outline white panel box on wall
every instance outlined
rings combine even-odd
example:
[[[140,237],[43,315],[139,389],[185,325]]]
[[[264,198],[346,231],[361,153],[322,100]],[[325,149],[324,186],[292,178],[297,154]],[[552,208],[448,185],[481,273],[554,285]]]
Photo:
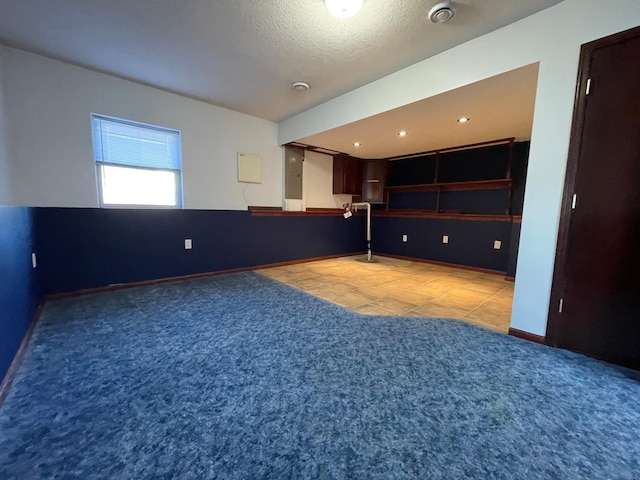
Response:
[[[248,183],[262,183],[262,169],[261,158],[259,155],[238,153],[238,181]]]

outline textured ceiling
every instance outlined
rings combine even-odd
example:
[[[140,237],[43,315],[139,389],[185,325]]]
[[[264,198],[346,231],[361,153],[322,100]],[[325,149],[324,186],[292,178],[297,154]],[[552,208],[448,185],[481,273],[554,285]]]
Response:
[[[31,51],[168,90],[270,120],[279,121],[416,62],[553,5],[562,0],[457,0],[457,16],[445,25],[432,25],[426,19],[427,10],[437,1],[415,0],[365,0],[360,14],[340,21],[329,14],[322,0],[120,0],[98,1],[76,0],[0,0],[0,43]],[[298,80],[308,81],[313,87],[305,93],[291,91],[290,84]]]
[[[530,139],[532,126],[539,64],[536,63],[396,109],[298,140],[301,143],[350,154],[362,158],[385,158],[486,141],[514,137],[519,141]],[[470,118],[469,122],[462,124],[456,121],[462,116]],[[397,136],[401,129],[409,133],[404,137]],[[353,142],[360,142],[360,146],[356,148]]]

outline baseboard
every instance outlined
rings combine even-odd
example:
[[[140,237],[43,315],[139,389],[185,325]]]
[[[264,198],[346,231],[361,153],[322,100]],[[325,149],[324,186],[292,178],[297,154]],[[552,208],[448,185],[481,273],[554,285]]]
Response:
[[[505,276],[505,281],[514,282],[515,282],[515,277],[509,276]]]
[[[508,333],[510,335],[516,337],[536,343],[542,344],[546,344],[546,339],[545,337],[534,334],[517,329],[513,328],[509,328]]]
[[[301,259],[247,267],[194,274],[141,281],[117,284],[113,284],[108,286],[85,289],[69,292],[46,295],[45,300],[53,300],[80,296],[146,286],[178,281],[182,281],[216,276],[226,274],[258,270],[262,269],[285,266],[342,257],[357,255],[361,255],[366,252],[355,252],[357,253],[340,254]]]
[[[504,276],[507,272],[502,271],[470,266],[451,263],[432,260],[418,258],[406,256],[391,254],[375,252],[375,255],[380,256],[405,260],[416,262],[433,264],[443,266],[479,272],[482,273],[494,274]]]
[[[37,308],[32,318],[29,326],[24,336],[11,364],[0,385],[0,407],[2,406],[7,396],[24,357],[25,353],[42,310],[44,303],[41,303]]]

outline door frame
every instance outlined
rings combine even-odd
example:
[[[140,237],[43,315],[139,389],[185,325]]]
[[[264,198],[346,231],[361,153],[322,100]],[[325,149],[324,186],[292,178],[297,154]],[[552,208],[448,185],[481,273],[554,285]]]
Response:
[[[545,343],[552,346],[558,346],[560,338],[561,326],[560,301],[563,297],[566,280],[565,264],[568,251],[569,233],[571,221],[572,203],[583,135],[585,119],[586,101],[586,87],[590,74],[590,60],[592,55],[596,50],[632,39],[640,37],[640,26],[581,45],[578,74],[574,102],[574,108],[566,169],[564,190],[562,200],[556,248],[556,252],[549,305]]]

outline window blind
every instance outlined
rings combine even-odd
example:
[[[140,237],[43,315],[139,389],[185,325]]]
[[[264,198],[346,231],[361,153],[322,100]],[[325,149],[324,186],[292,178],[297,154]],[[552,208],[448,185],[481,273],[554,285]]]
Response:
[[[156,169],[181,170],[180,140],[178,131],[149,125],[136,124],[97,115],[92,115],[92,127],[94,139],[94,158],[96,162]]]

